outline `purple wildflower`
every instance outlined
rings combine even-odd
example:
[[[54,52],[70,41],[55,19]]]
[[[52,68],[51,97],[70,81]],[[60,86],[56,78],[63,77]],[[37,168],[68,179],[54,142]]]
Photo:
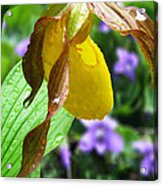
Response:
[[[99,155],[103,155],[106,151],[110,151],[117,154],[121,152],[123,150],[124,146],[123,140],[121,136],[114,131],[118,124],[117,124],[116,120],[110,117],[105,117],[104,120],[100,121],[101,120],[81,120],[81,121],[85,126],[87,129],[87,130],[81,139],[79,143],[79,149],[84,152],[89,152],[95,149]]]
[[[68,145],[65,144],[61,146],[60,151],[61,160],[63,165],[66,169],[70,169],[71,165],[71,153],[69,148]]]
[[[99,31],[103,33],[107,33],[110,32],[111,28],[110,30],[110,27],[103,22],[101,21],[99,25]]]
[[[28,46],[30,42],[29,38],[27,38],[23,40],[19,43],[18,44],[15,49],[15,51],[19,56],[23,57],[27,50],[27,46]]]
[[[133,145],[134,149],[138,151],[139,153],[143,155],[143,158],[141,162],[141,168],[145,168],[145,173],[144,171],[143,176],[148,176],[148,175],[156,173],[156,164],[154,145],[152,143],[145,141],[136,141],[138,142],[134,142]]]
[[[118,48],[116,52],[119,59],[115,64],[114,66],[114,70],[115,74],[122,74],[128,77],[133,81],[135,78],[135,69],[137,68],[138,64],[138,57],[135,53],[131,52],[128,52],[126,49],[122,48]]]

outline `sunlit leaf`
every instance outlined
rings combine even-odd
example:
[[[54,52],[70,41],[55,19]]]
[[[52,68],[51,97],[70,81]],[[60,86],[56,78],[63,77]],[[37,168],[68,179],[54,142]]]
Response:
[[[145,56],[150,69],[152,79],[151,82],[152,87],[154,83],[154,68],[155,58],[157,47],[157,27],[156,25],[145,12],[145,9],[141,9],[133,7],[129,7],[125,8],[119,7],[117,3],[111,2],[107,2],[103,3],[88,3],[88,5],[92,12],[96,15],[103,21],[112,29],[119,32],[120,34],[125,35],[131,34],[138,42],[141,49]]]
[[[46,116],[47,107],[48,103],[47,84],[48,83],[44,82],[43,83],[36,98],[31,105],[31,106],[26,109],[23,106],[23,102],[25,98],[29,93],[31,89],[27,84],[23,76],[22,67],[20,62],[18,65],[13,68],[6,78],[2,86],[2,167],[2,176],[13,177],[17,175],[19,171],[21,166],[22,156],[22,151],[23,141],[25,137],[30,131],[36,127],[42,122],[43,122]],[[61,108],[56,114],[55,116],[51,118],[51,126],[48,133],[45,155],[52,150],[61,143],[68,131],[70,127],[73,120],[73,116],[66,111],[65,109]],[[9,162],[12,166],[12,168],[8,170],[6,166]]]

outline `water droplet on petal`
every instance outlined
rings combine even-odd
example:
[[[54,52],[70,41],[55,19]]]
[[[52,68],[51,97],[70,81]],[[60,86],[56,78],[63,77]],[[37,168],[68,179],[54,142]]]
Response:
[[[58,104],[60,100],[60,97],[56,98],[53,100],[53,103]]]
[[[136,10],[136,15],[135,19],[139,21],[144,21],[148,18],[143,14],[147,11],[143,8]]]

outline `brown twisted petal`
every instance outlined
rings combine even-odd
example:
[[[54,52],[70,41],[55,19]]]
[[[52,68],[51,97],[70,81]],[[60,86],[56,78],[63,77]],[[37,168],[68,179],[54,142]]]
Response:
[[[29,102],[28,105],[32,102],[40,87],[42,83],[44,76],[44,70],[42,60],[42,54],[43,40],[45,32],[47,27],[53,20],[52,18],[42,17],[36,22],[35,26],[34,31],[31,36],[29,45],[26,53],[24,57],[23,58],[23,64],[22,62],[23,68],[23,72],[26,79],[29,85],[31,86],[32,90],[31,94],[28,96],[24,102],[25,105],[28,101]]]
[[[24,177],[31,173],[39,164],[43,156],[45,150],[47,139],[47,134],[49,129],[50,123],[50,121],[49,120],[45,120],[44,122],[30,132],[25,138],[23,145],[23,158],[21,168],[17,177]]]

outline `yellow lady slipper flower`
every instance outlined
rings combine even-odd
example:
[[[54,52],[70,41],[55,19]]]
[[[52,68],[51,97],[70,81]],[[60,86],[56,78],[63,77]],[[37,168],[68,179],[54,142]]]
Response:
[[[105,115],[111,111],[113,104],[113,96],[112,85],[109,71],[102,53],[98,47],[88,35],[85,41],[79,44],[74,44],[70,45],[69,50],[70,77],[69,86],[69,93],[67,98],[63,106],[71,113],[78,118],[93,119],[102,119]],[[49,75],[53,66],[56,62],[59,57],[62,53],[64,48],[63,37],[64,39],[64,26],[61,21],[57,21],[51,23],[48,27],[45,33],[43,45],[43,63],[45,74],[45,79],[47,80],[49,79]]]

